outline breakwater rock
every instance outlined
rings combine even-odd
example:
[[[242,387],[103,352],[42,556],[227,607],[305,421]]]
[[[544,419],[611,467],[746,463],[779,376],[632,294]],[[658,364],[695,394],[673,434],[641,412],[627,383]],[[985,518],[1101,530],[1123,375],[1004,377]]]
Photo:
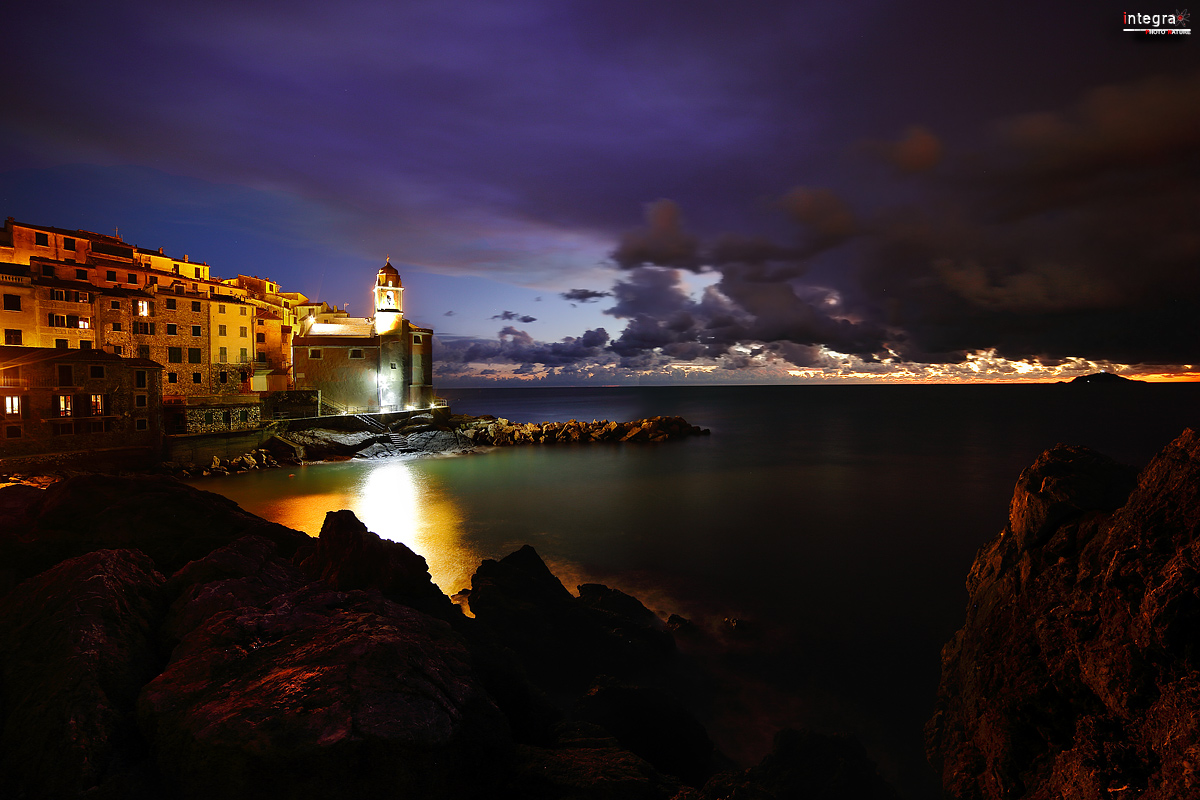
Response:
[[[168,479],[82,476],[39,490],[26,486],[0,487],[0,561],[8,570],[0,598],[0,797],[191,798],[533,798],[537,800],[679,800],[895,797],[854,742],[811,733],[783,732],[763,764],[741,771],[724,759],[676,691],[684,670],[670,629],[637,599],[610,587],[590,583],[570,593],[531,547],[480,565],[465,594],[475,617],[468,616],[432,583],[424,560],[401,543],[379,539],[347,511],[330,512],[317,539],[247,515],[227,500]]]
[[[1045,452],[1019,477],[1005,530],[980,550],[967,580],[969,596],[965,625],[943,649],[941,679],[935,713],[926,728],[928,753],[947,790],[963,800],[1070,797],[1085,800],[1120,798],[1158,799],[1200,797],[1200,435],[1190,429],[1160,452],[1140,473],[1084,448],[1059,445]]]
[[[607,442],[661,442],[696,435],[707,435],[710,431],[690,424],[681,417],[656,417],[627,422],[593,421],[589,423],[572,419],[566,422],[514,423],[502,418],[486,417],[451,417],[449,423],[472,443],[494,446]]]

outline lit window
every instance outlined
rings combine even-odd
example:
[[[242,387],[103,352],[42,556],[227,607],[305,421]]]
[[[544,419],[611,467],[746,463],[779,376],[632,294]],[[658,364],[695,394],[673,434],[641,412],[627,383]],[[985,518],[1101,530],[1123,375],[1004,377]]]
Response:
[[[5,396],[5,416],[20,416],[20,396]]]
[[[92,416],[104,416],[104,396],[100,394],[92,394],[90,403]]]
[[[72,404],[72,395],[66,394],[57,395],[57,407],[58,415],[62,417],[67,417],[71,416]]]
[[[84,329],[90,329],[90,318],[79,318],[78,322],[79,328]]]
[[[137,300],[137,314],[140,316],[150,316],[150,305],[148,300]]]

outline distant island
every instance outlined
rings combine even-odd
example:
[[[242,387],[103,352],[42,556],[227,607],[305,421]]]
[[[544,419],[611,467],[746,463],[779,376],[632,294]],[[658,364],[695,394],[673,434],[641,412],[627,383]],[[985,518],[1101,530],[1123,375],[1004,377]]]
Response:
[[[1104,372],[1099,372],[1080,376],[1074,378],[1066,383],[1075,384],[1104,385],[1117,385],[1147,382],[1135,379],[1126,378],[1114,373]]]

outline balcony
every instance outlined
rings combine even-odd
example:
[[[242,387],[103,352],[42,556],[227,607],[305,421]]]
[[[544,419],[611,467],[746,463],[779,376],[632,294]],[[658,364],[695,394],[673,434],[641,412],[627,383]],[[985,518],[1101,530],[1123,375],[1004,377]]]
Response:
[[[0,388],[13,389],[26,389],[30,388],[30,383],[28,378],[15,378],[7,377],[5,378],[0,378]]]

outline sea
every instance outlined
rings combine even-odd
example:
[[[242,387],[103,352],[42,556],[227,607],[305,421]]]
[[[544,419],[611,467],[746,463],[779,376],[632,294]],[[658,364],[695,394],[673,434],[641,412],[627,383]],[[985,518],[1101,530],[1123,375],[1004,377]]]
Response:
[[[700,632],[681,645],[704,675],[684,689],[723,752],[747,767],[766,754],[777,729],[799,727],[854,736],[906,798],[942,798],[939,780],[925,758],[922,729],[932,711],[943,645],[962,624],[966,599],[964,582],[976,551],[1004,527],[1014,482],[1041,452],[1059,442],[1084,445],[1139,468],[1186,428],[1200,425],[1200,384],[1072,385],[871,385],[442,389],[455,413],[498,416],[517,422],[616,420],[674,414],[712,433],[671,442],[497,448],[468,455],[325,463],[195,481],[194,485],[229,497],[251,512],[316,536],[327,511],[350,508],[375,532],[408,545],[427,560],[433,580],[449,595],[467,587],[477,564],[531,544],[570,589],[584,582],[601,582],[635,595],[662,616],[679,613]]]

